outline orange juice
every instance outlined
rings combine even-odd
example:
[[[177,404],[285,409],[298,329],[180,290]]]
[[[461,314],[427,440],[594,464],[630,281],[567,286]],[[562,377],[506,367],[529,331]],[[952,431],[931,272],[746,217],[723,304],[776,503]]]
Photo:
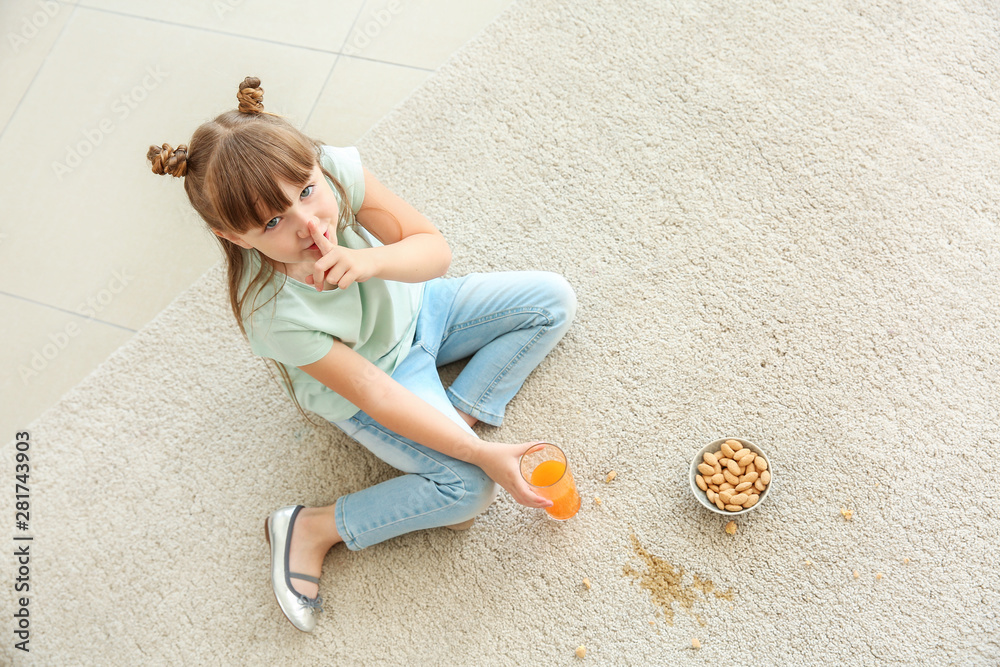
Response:
[[[530,483],[541,496],[553,501],[553,506],[545,509],[555,519],[564,520],[570,518],[576,514],[580,508],[581,502],[572,475],[566,468],[566,464],[561,461],[547,460],[538,464],[531,473]]]
[[[565,463],[559,461],[549,460],[541,462],[532,472],[530,482],[531,485],[544,487],[552,485],[560,479],[565,471],[566,467]]]

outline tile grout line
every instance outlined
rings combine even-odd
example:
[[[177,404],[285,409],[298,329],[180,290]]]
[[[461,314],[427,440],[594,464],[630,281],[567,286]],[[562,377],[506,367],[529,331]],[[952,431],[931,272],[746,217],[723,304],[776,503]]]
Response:
[[[326,76],[322,84],[310,110],[301,126],[300,131],[307,127],[323,93],[326,88],[339,61],[342,56],[342,52],[350,36],[362,14],[367,7],[367,0],[362,4],[351,25],[348,29],[337,55]]]
[[[82,4],[77,5],[91,11],[144,21],[205,32],[212,34],[290,48],[311,51],[323,54],[343,57],[363,59],[372,62],[390,65],[423,71],[434,71],[434,70],[419,66],[361,57],[342,53],[343,49],[366,4],[362,4],[362,9],[355,18],[339,50],[331,50],[280,41],[276,40],[233,33],[206,27],[153,18]]]
[[[4,296],[16,299],[41,307],[46,308],[68,314],[97,323],[117,328],[135,334],[137,330],[107,321],[85,315],[57,306],[40,302],[32,299],[0,290],[0,296]]]
[[[61,6],[71,6],[70,14],[62,28],[35,72],[31,80],[7,119],[2,129],[0,129],[0,141],[1,143],[7,131],[38,78],[51,54],[63,37],[69,26],[72,22],[77,11],[78,4],[69,5],[66,3],[60,3]]]

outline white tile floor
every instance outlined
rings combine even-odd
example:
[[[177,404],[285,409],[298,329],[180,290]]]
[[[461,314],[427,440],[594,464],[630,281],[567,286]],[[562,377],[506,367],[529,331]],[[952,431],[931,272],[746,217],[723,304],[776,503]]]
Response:
[[[288,0],[182,0],[3,0],[0,4],[0,199],[4,215],[0,224],[0,420],[7,435],[27,425],[87,375],[219,259],[217,247],[185,200],[181,182],[149,173],[144,154],[150,144],[186,143],[197,124],[234,105],[235,86],[248,73],[260,77],[266,90],[265,104],[314,136],[333,144],[350,145],[423,82],[452,54],[496,18],[513,0]]]

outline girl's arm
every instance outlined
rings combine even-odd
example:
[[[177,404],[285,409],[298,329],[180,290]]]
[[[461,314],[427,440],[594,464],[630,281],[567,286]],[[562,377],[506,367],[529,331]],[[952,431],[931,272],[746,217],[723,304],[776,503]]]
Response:
[[[299,367],[304,371],[352,403],[388,429],[420,444],[457,459],[479,466],[487,475],[511,494],[518,503],[534,508],[551,506],[551,502],[534,493],[519,473],[519,456],[533,443],[511,444],[485,442],[470,434],[444,415],[394,380],[390,376],[346,345],[335,340],[329,353],[317,362]]]
[[[309,229],[324,256],[316,263],[312,284],[321,284],[321,275],[327,285],[336,285],[344,290],[354,282],[363,282],[371,277],[403,282],[422,282],[444,275],[451,263],[451,252],[444,237],[430,221],[412,206],[378,181],[367,169],[363,169],[365,186],[364,200],[356,215],[357,221],[384,244],[380,247],[360,249],[347,249],[334,244],[317,232],[315,225],[311,223]]]

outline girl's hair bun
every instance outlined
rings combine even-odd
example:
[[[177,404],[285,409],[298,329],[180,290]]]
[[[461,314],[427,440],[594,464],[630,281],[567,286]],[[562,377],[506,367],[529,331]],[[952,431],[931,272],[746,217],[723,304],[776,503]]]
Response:
[[[255,77],[246,77],[239,87],[237,95],[237,99],[239,103],[238,111],[242,113],[253,114],[259,114],[264,112],[264,107],[262,102],[264,91],[260,86],[260,79]]]
[[[161,175],[169,174],[175,177],[184,177],[187,171],[187,161],[188,155],[187,146],[183,144],[174,149],[168,144],[164,143],[161,147],[151,145],[147,153],[147,158],[152,164],[153,173]]]

